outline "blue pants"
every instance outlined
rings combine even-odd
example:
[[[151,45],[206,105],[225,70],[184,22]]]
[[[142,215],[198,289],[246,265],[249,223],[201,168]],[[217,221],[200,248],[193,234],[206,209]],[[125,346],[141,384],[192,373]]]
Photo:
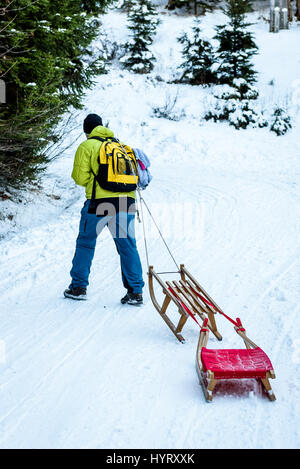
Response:
[[[76,243],[76,251],[72,262],[73,266],[70,273],[72,278],[71,285],[75,288],[80,286],[86,288],[88,285],[88,280],[95,249],[97,237],[107,225],[112,235],[118,252],[120,256],[122,277],[124,287],[132,293],[141,293],[144,286],[141,263],[136,244],[134,225],[135,213],[120,212],[113,216],[99,216],[87,212],[91,201],[87,199],[81,211],[81,217],[79,229],[79,234]]]

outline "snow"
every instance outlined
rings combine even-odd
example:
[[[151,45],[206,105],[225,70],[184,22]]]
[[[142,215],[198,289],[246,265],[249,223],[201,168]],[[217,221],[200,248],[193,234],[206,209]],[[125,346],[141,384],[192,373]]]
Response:
[[[299,415],[300,368],[299,315],[300,220],[299,187],[299,94],[300,60],[298,48],[300,29],[296,27],[276,35],[269,35],[267,23],[259,22],[253,27],[260,50],[255,60],[259,73],[260,98],[269,106],[287,101],[293,121],[293,129],[280,138],[267,129],[236,130],[226,124],[206,122],[202,119],[213,91],[205,88],[169,84],[162,80],[172,77],[181,61],[180,46],[174,38],[192,26],[192,17],[164,13],[152,50],[158,60],[150,76],[135,75],[113,64],[109,74],[101,76],[86,98],[84,110],[74,114],[64,147],[78,136],[83,139],[82,121],[87,112],[98,112],[122,140],[145,151],[150,156],[153,179],[149,188],[143,193],[177,260],[184,263],[221,307],[233,317],[240,317],[250,336],[270,357],[278,378],[271,383],[278,400],[272,404],[261,395],[256,382],[226,387],[224,394],[217,390],[212,404],[206,403],[198,383],[194,362],[199,330],[190,319],[184,329],[185,345],[178,343],[154,308],[145,288],[145,306],[141,309],[120,306],[119,300],[124,291],[121,284],[118,257],[108,231],[99,238],[91,274],[88,301],[76,303],[63,298],[62,293],[67,286],[84,193],[70,178],[76,142],[51,164],[42,181],[42,187],[16,195],[2,194],[0,226],[1,292],[0,372],[0,448],[300,448]],[[150,262],[161,271],[174,268],[155,229],[146,215]],[[127,40],[126,15],[111,11],[103,20],[104,27],[113,40],[123,44]],[[220,344],[210,335],[209,348],[231,348],[244,346],[230,324],[218,317],[218,326],[225,339]],[[175,113],[185,110],[180,121],[153,118],[153,107],[164,105],[169,96],[177,96]],[[222,24],[222,13],[206,15],[202,25],[205,36],[212,37],[214,24]],[[137,239],[146,275],[146,265],[141,226],[137,223]]]

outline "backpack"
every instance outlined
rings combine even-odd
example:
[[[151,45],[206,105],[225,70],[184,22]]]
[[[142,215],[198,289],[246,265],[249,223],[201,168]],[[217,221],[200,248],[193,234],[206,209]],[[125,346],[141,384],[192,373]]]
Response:
[[[122,145],[116,138],[110,137],[106,138],[94,137],[90,138],[103,142],[100,148],[99,157],[98,156],[99,170],[97,175],[92,171],[94,178],[93,193],[95,196],[95,185],[98,181],[99,186],[104,189],[113,192],[130,192],[136,190],[138,182],[138,175],[137,162],[133,150],[128,145]]]

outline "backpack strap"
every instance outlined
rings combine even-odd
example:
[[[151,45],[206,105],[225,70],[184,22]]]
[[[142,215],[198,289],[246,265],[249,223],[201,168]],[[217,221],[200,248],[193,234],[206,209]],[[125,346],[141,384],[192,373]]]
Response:
[[[89,137],[88,140],[89,140],[93,139],[98,140],[102,142],[103,142],[107,139],[99,137],[96,136],[92,136],[94,137]]]
[[[97,183],[96,176],[91,167],[91,171],[94,177],[92,192],[91,198],[90,207],[93,211],[94,207],[95,209],[96,191],[96,185]],[[103,138],[95,136],[91,137],[89,137],[88,140],[92,139],[97,140],[103,143],[109,141],[118,142],[118,140],[113,137],[109,137]],[[100,159],[99,162],[100,164]]]
[[[93,211],[96,207],[95,208],[95,203],[96,197],[95,199],[96,191],[96,183],[97,183],[96,179],[96,175],[91,168],[91,171],[94,177],[93,184],[92,193],[91,198],[90,207]],[[94,139],[102,142],[102,143],[107,140],[104,138],[98,137],[94,136],[96,137],[90,137],[87,139]]]
[[[94,139],[102,142],[109,141],[109,140],[113,142],[118,142],[118,140],[114,137],[109,137],[103,138],[95,136],[87,138],[90,140],[90,139]]]
[[[96,207],[95,201],[96,199],[95,200],[96,188],[96,178],[94,173],[92,170],[92,172],[94,176],[92,192],[90,204],[89,208],[92,210],[94,210]]]

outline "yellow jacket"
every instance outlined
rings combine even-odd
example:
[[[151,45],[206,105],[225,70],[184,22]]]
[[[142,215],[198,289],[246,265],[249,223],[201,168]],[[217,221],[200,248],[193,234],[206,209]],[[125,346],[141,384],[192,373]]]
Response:
[[[92,171],[96,174],[98,174],[99,168],[98,158],[102,142],[95,139],[87,139],[79,145],[75,156],[72,174],[72,177],[76,184],[86,188],[86,198],[91,200],[94,178]],[[101,188],[97,182],[96,185],[96,193],[95,197],[96,199],[125,196],[135,198],[135,191],[124,193],[112,192]],[[114,133],[108,128],[102,126],[98,126],[94,128],[89,137],[98,137],[102,138],[113,137]]]

